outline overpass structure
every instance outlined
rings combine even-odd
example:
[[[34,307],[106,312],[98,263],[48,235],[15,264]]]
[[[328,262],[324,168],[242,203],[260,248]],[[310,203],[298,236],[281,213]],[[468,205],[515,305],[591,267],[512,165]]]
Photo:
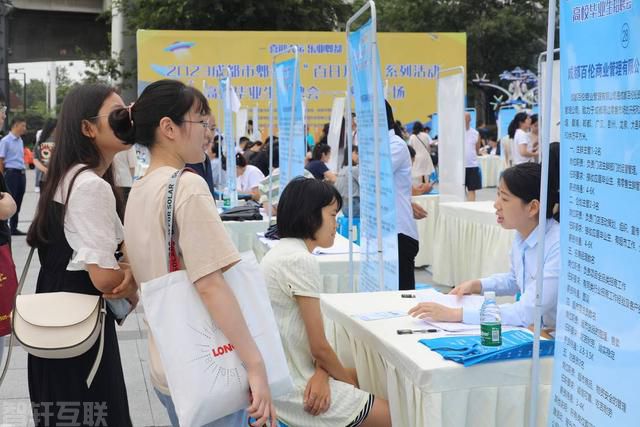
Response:
[[[9,84],[8,63],[24,62],[78,60],[86,57],[91,54],[110,51],[109,33],[111,30],[110,13],[112,5],[110,0],[0,0],[0,90],[1,88],[0,101],[8,103]]]
[[[83,54],[109,50],[108,32],[110,31],[109,14],[111,7],[111,0],[12,0],[12,6],[8,16],[8,56],[9,62],[59,61],[81,59]]]

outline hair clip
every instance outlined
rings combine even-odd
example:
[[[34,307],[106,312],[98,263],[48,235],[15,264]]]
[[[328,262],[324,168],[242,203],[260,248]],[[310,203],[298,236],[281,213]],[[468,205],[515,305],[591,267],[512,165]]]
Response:
[[[132,107],[134,106],[134,102],[131,102],[126,108],[126,109],[128,113],[131,126],[132,127],[134,126],[134,122],[132,116]]]

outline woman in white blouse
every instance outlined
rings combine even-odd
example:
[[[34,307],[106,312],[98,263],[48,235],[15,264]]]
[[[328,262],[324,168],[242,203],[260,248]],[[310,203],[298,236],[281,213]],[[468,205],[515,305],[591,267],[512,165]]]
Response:
[[[278,230],[281,240],[263,259],[261,264],[266,278],[270,299],[279,329],[295,391],[286,396],[274,399],[278,417],[290,426],[349,426],[391,426],[388,402],[359,389],[355,370],[345,368],[326,339],[319,297],[322,292],[319,264],[312,252],[317,247],[332,247],[336,232],[336,216],[342,205],[342,199],[339,193],[331,184],[315,179],[298,177],[291,181],[284,190],[279,200],[278,211]]]
[[[525,112],[517,113],[509,126],[508,133],[513,142],[511,156],[513,165],[535,161],[538,155],[537,146],[535,149],[531,147],[529,135],[531,124],[531,117]]]
[[[412,179],[422,184],[429,183],[429,178],[433,172],[434,168],[430,153],[431,140],[428,134],[424,129],[420,122],[415,122],[413,126],[412,133],[409,139],[409,144],[416,152],[415,160],[412,166]]]
[[[544,285],[542,297],[543,317],[543,325],[551,329],[555,329],[558,285],[560,270],[560,227],[555,209],[559,199],[559,174],[557,162],[550,162],[548,199],[546,208],[540,205],[541,165],[536,163],[524,163],[505,170],[499,182],[498,193],[495,203],[497,221],[504,229],[516,229],[516,234],[510,255],[510,271],[485,278],[467,281],[456,286],[450,293],[455,295],[476,294],[492,290],[497,296],[522,294],[520,300],[511,304],[501,304],[500,309],[503,323],[507,325],[527,327],[533,323],[535,310],[539,213],[540,209],[545,209],[546,225],[543,274]],[[480,324],[479,309],[453,308],[434,303],[421,303],[410,310],[409,314],[415,317],[427,317],[437,321],[463,322],[470,324]]]
[[[110,112],[125,105],[113,88],[101,85],[85,85],[74,89],[65,97],[57,126],[56,146],[49,164],[47,179],[41,192],[36,215],[27,235],[27,244],[37,248],[41,267],[35,293],[68,292],[103,296],[106,300],[127,299],[135,306],[137,302],[137,286],[127,264],[117,261],[116,252],[123,239],[123,227],[118,212],[122,212],[122,203],[114,184],[111,164],[115,154],[128,149],[114,134],[106,120]],[[100,340],[86,353],[70,359],[47,359],[28,355],[29,392],[36,426],[61,425],[68,423],[88,425],[131,426],[127,396],[115,328],[115,314],[110,307],[104,321],[104,350],[101,356],[99,350]],[[98,403],[109,409],[104,412],[90,411],[88,416],[70,421],[69,406],[70,402],[81,408],[95,408]],[[86,381],[95,364],[99,363],[95,376],[89,387]]]
[[[259,192],[258,187],[260,183],[265,177],[259,168],[248,164],[247,160],[243,154],[238,153],[236,156],[236,165],[237,189],[239,193],[248,194],[255,200],[259,200],[260,195]]]

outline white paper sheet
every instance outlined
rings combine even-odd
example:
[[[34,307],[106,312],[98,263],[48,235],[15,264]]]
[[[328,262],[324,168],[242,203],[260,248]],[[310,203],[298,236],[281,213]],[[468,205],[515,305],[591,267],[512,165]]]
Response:
[[[459,308],[472,308],[476,309],[480,307],[484,301],[484,297],[479,295],[469,295],[461,297],[441,293],[433,289],[427,289],[427,290],[416,292],[416,297],[418,302],[434,302],[448,307]],[[478,334],[480,333],[480,326],[461,323],[445,322],[438,322],[428,318],[423,320],[425,323],[447,332],[464,332]]]
[[[341,235],[336,235],[333,246],[328,248],[317,247],[313,252],[314,255],[324,255],[349,254],[349,241]],[[360,253],[360,247],[354,243],[353,246],[353,253]]]

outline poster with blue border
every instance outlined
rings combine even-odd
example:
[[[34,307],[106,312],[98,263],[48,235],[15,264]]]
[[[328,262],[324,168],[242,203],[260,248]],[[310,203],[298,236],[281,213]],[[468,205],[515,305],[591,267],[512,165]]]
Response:
[[[562,0],[560,4],[561,29],[561,231],[562,265],[558,298],[557,341],[552,392],[548,422],[548,426],[636,427],[640,425],[640,394],[637,389],[640,382],[640,288],[638,281],[640,274],[640,214],[640,83],[640,0]]]
[[[362,292],[385,290],[398,290],[398,257],[395,196],[395,192],[385,105],[378,50],[371,49],[377,35],[373,26],[370,20],[359,29],[349,34],[348,50],[353,78],[353,93],[355,100],[355,108],[358,119],[358,135],[360,186],[361,242],[360,270],[358,290]],[[376,194],[376,186],[380,184],[380,216],[382,223],[382,234],[383,284],[380,283],[380,269],[378,241]],[[374,90],[377,94],[378,126],[378,140],[375,139],[374,127]],[[375,150],[379,150],[379,175],[376,175]],[[371,62],[375,63],[376,74],[371,74]]]
[[[236,168],[236,160],[235,158],[236,150],[233,123],[233,116],[231,96],[231,88],[229,78],[220,79],[220,93],[224,94],[223,113],[223,134],[226,159],[226,175],[227,179],[225,195],[229,197],[232,208],[237,204],[237,197],[236,176],[235,172]]]
[[[297,176],[302,176],[304,172],[304,160],[306,153],[306,145],[304,133],[302,95],[298,60],[294,58],[275,64],[276,91],[278,118],[280,187],[281,192],[290,180]],[[291,133],[292,111],[294,115],[293,139],[291,139]],[[295,91],[295,98],[292,105],[293,91]]]

